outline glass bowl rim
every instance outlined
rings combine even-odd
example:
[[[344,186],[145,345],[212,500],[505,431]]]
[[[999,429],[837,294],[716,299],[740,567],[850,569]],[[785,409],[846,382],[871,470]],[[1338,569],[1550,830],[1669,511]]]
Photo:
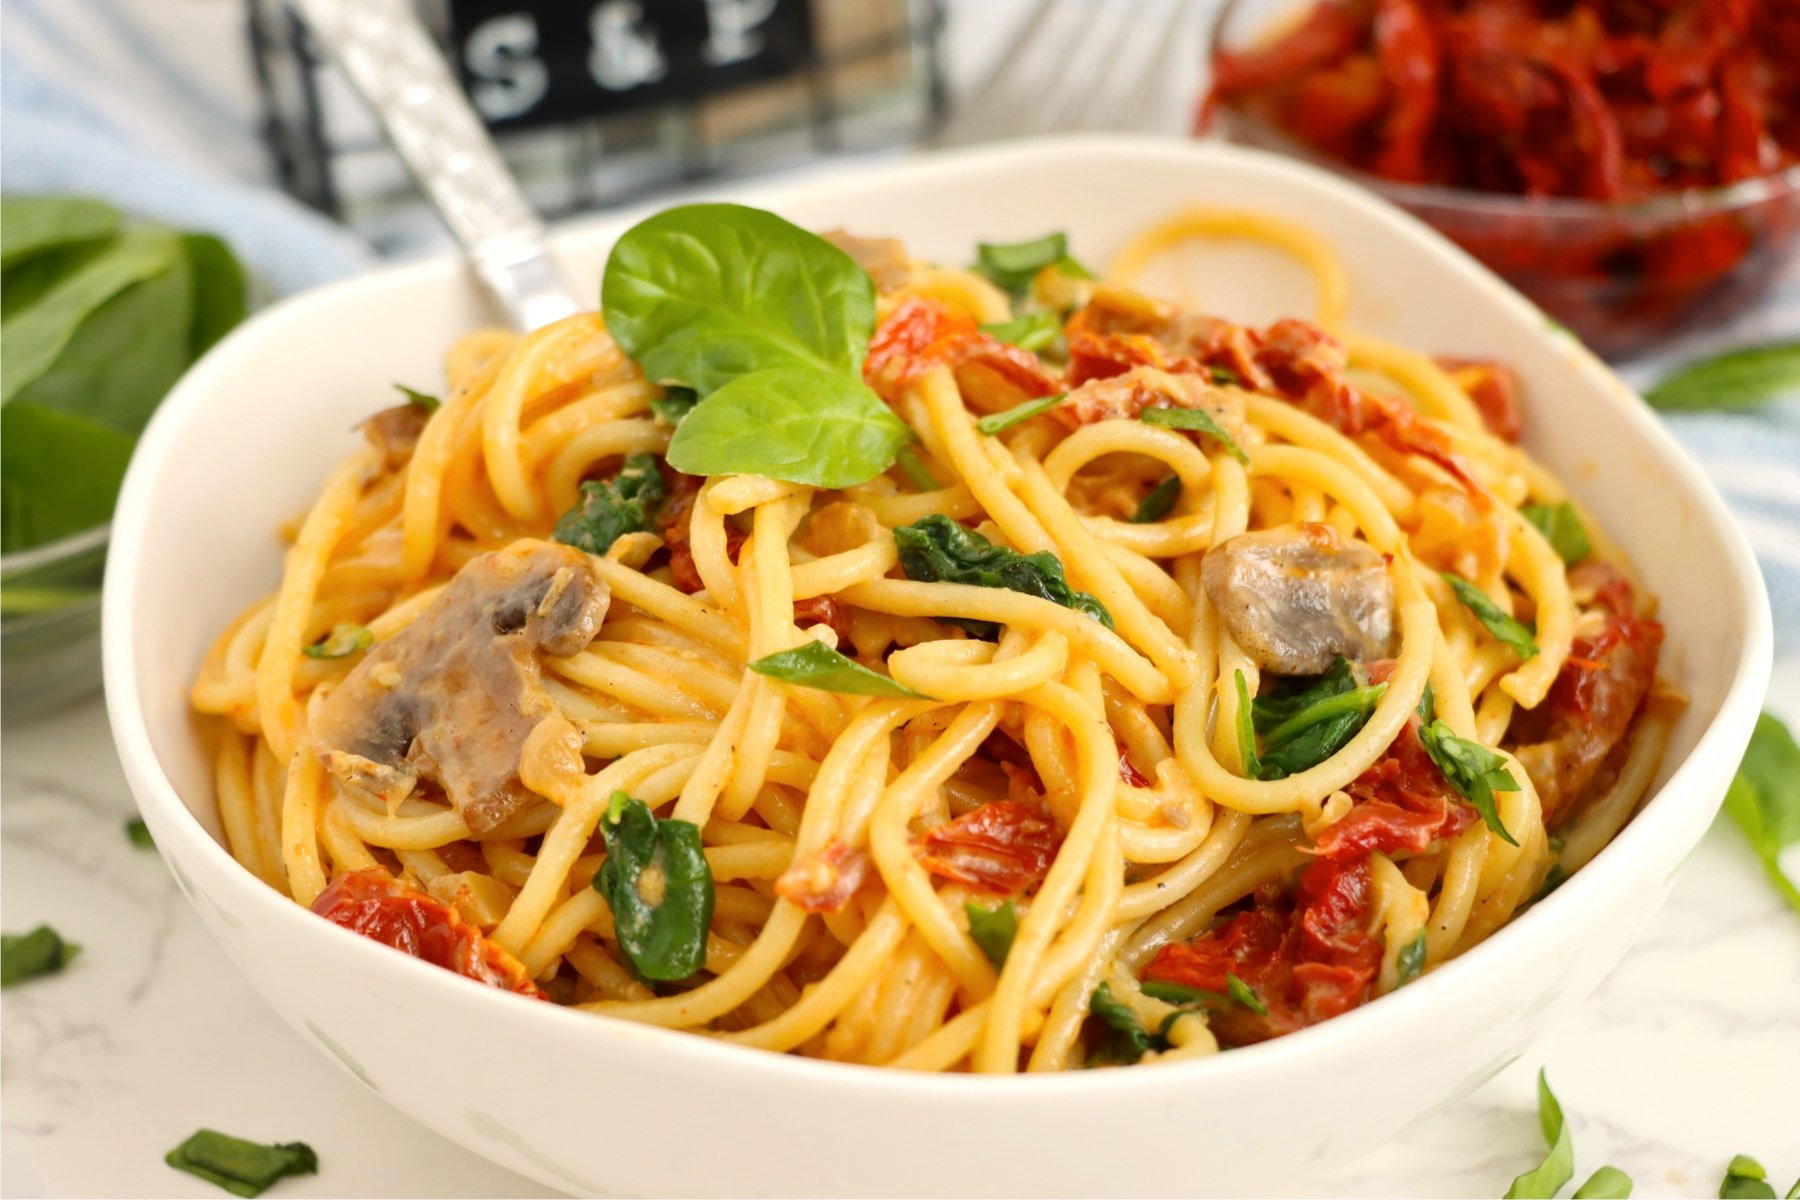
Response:
[[[109,539],[110,526],[109,522],[99,524],[41,545],[0,556],[0,579],[7,579],[66,561],[105,547]]]
[[[1800,193],[1800,162],[1765,175],[1718,187],[1696,188],[1624,200],[1600,200],[1582,197],[1527,196],[1432,184],[1417,184],[1383,178],[1320,153],[1232,101],[1221,98],[1217,104],[1256,135],[1248,144],[1325,168],[1403,205],[1436,206],[1495,216],[1531,216],[1564,219],[1632,219],[1689,218],[1748,207],[1780,196]],[[1245,4],[1245,0],[1225,0],[1218,7],[1207,36],[1208,66],[1222,50],[1227,23]],[[1210,80],[1204,105],[1209,109],[1213,103]]]

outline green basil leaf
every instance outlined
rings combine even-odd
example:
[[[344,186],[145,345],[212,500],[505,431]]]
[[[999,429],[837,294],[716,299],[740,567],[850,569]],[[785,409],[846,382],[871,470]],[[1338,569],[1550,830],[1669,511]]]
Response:
[[[1595,1171],[1572,1195],[1572,1200],[1629,1200],[1633,1189],[1633,1183],[1629,1175],[1614,1166],[1606,1165]]]
[[[1396,989],[1409,983],[1421,975],[1427,962],[1426,932],[1422,928],[1411,941],[1402,948],[1396,959],[1397,976]]]
[[[1202,989],[1162,980],[1145,980],[1140,983],[1140,989],[1145,995],[1179,1007],[1207,1004],[1220,1004],[1228,1001],[1230,997]]]
[[[1229,996],[1259,1016],[1268,1016],[1268,1009],[1252,987],[1232,972],[1227,974],[1227,983]]]
[[[1664,410],[1742,409],[1760,405],[1800,387],[1800,340],[1776,345],[1736,350],[1684,367],[1655,385],[1644,397],[1652,407]]]
[[[1363,727],[1387,685],[1364,685],[1351,661],[1340,655],[1326,674],[1313,678],[1284,679],[1252,702],[1254,729],[1261,736],[1258,779],[1275,780],[1309,769],[1341,750]]]
[[[1248,690],[1247,681],[1242,669],[1234,671],[1238,704],[1236,718],[1236,732],[1244,778],[1259,779],[1262,772],[1257,752],[1257,740],[1254,726],[1253,703]]]
[[[667,461],[677,470],[693,475],[751,474],[824,488],[842,488],[865,482],[891,467],[900,448],[912,438],[911,431],[854,375],[784,367],[741,375],[708,396],[680,423],[668,448]]]
[[[619,537],[627,533],[651,530],[666,494],[657,456],[642,452],[627,455],[618,473],[606,482],[590,481],[581,484],[582,499],[559,519],[552,534],[554,540],[595,555],[604,555]]]
[[[994,436],[1048,410],[1065,398],[1066,392],[1030,400],[998,413],[990,414],[979,419],[976,423],[978,431],[987,436]]]
[[[1777,1194],[1773,1186],[1768,1182],[1766,1169],[1755,1159],[1745,1155],[1736,1155],[1730,1162],[1718,1190],[1719,1200],[1775,1200]]]
[[[0,934],[0,989],[42,976],[61,972],[81,950],[81,945],[66,941],[51,927],[42,925],[22,935]]]
[[[1422,693],[1420,701],[1415,710],[1422,724],[1429,725],[1436,719],[1435,706],[1435,692],[1432,684],[1428,681]]]
[[[318,642],[302,648],[302,653],[309,657],[317,659],[340,659],[367,649],[375,643],[372,631],[364,626],[347,623],[341,623],[334,626],[331,632]]]
[[[313,1149],[305,1143],[259,1144],[202,1128],[165,1156],[165,1162],[172,1167],[206,1180],[246,1200],[258,1196],[279,1179],[289,1176],[318,1173],[318,1159]]]
[[[921,492],[926,492],[941,489],[942,485],[919,457],[914,447],[909,445],[901,447],[896,456],[896,462],[913,486]]]
[[[1164,407],[1151,407],[1143,410],[1138,418],[1146,423],[1163,427],[1199,433],[1217,440],[1232,456],[1244,465],[1249,465],[1249,458],[1232,436],[1205,410],[1199,409]]]
[[[108,316],[109,328],[98,342],[115,353],[121,348],[157,366],[158,376],[136,387],[137,394],[152,393],[148,405],[152,407],[189,361],[190,274],[179,238],[167,229],[143,226],[123,233],[102,253],[86,261],[22,311],[10,312],[0,330],[0,402],[10,402],[57,364],[80,331],[116,299],[129,297],[142,284],[155,279],[168,280],[146,307],[142,299]],[[71,410],[110,419],[114,415],[112,397],[77,396],[67,405]],[[108,364],[91,363],[84,354],[73,357],[86,376],[103,371]],[[38,397],[38,402],[62,407],[67,387],[58,389],[54,399]],[[132,422],[114,419],[121,428],[140,429],[148,407]],[[164,378],[162,364],[169,360],[178,364]]]
[[[1735,777],[1726,794],[1724,808],[1748,840],[1773,885],[1795,910],[1800,913],[1800,887],[1783,872],[1779,859],[1783,849],[1800,841],[1800,747],[1785,724],[1767,711],[1760,716]]]
[[[1538,654],[1539,650],[1531,630],[1499,608],[1487,594],[1470,582],[1450,573],[1443,573],[1443,577],[1458,598],[1477,618],[1490,635],[1513,649],[1521,661],[1528,661]]]
[[[1226,385],[1239,385],[1243,383],[1242,376],[1236,371],[1227,367],[1214,365],[1208,368],[1212,380],[1215,384]]]
[[[1574,1174],[1574,1154],[1571,1137],[1558,1102],[1548,1085],[1545,1073],[1540,1071],[1537,1084],[1539,1124],[1549,1151],[1538,1167],[1515,1178],[1505,1196],[1505,1200],[1552,1200]]]
[[[1010,898],[994,909],[989,909],[972,902],[964,904],[969,923],[970,936],[997,970],[1003,969],[1018,927],[1016,905]]]
[[[70,195],[32,195],[0,197],[0,269],[11,270],[28,259],[110,239],[118,233],[122,225],[121,215],[113,205],[94,198]]]
[[[1588,557],[1592,552],[1591,544],[1581,519],[1571,503],[1565,500],[1555,505],[1531,504],[1520,510],[1525,519],[1540,531],[1565,564],[1572,565]]]
[[[880,673],[870,670],[822,642],[811,639],[801,646],[768,655],[747,664],[752,671],[793,684],[838,693],[893,698],[922,698],[921,694]]]
[[[187,258],[193,290],[191,307],[192,317],[189,357],[197,360],[203,353],[244,320],[248,313],[248,279],[242,266],[225,242],[211,234],[185,233],[180,239]]]
[[[127,838],[134,847],[141,849],[149,849],[154,847],[154,841],[146,823],[140,818],[134,818],[127,821],[124,826]]]
[[[1443,720],[1437,719],[1420,729],[1420,736],[1429,755],[1448,781],[1479,813],[1489,829],[1511,845],[1519,845],[1501,820],[1493,793],[1497,791],[1518,791],[1519,786],[1506,765],[1506,759],[1486,746],[1457,736]]]
[[[591,883],[610,906],[620,947],[633,969],[645,980],[677,981],[690,977],[704,965],[706,941],[715,902],[714,883],[704,854],[699,826],[685,820],[656,818],[647,805],[621,792],[615,794],[600,827],[608,855]]]
[[[857,379],[874,326],[875,290],[869,275],[845,253],[822,238],[768,212],[733,204],[695,204],[672,208],[648,218],[623,234],[610,252],[603,279],[603,310],[608,331],[653,382],[690,387],[704,400],[741,377],[777,368]],[[733,468],[740,473],[763,473],[755,466]]]
[[[1090,1013],[1104,1023],[1111,1032],[1109,1047],[1113,1060],[1124,1063],[1135,1063],[1146,1053],[1156,1048],[1156,1041],[1140,1022],[1131,1008],[1113,996],[1109,984],[1103,982],[1096,987],[1090,998]]]
[[[1044,312],[1029,312],[1007,321],[983,325],[981,329],[998,340],[1030,352],[1037,352],[1052,346],[1061,334],[1062,326],[1055,314]]]
[[[654,417],[673,427],[678,426],[699,402],[698,394],[690,388],[675,386],[664,389],[661,394],[650,399],[649,406]]]
[[[404,384],[396,382],[392,385],[406,400],[409,404],[428,414],[436,411],[441,405],[441,400],[437,397],[428,393],[416,390]]]
[[[80,532],[108,521],[135,443],[134,437],[104,422],[20,400],[0,408],[0,550],[9,554]]]
[[[978,243],[976,271],[1001,288],[1014,294],[1023,292],[1041,269],[1068,261],[1066,234],[1054,232],[1035,239],[1014,243]]]
[[[1059,272],[1069,279],[1080,281],[1091,281],[1095,279],[1093,273],[1080,262],[1072,257],[1065,254],[1053,264]]]
[[[1151,489],[1140,502],[1132,518],[1132,523],[1143,524],[1161,521],[1174,509],[1182,494],[1182,484],[1179,476],[1171,475]]]
[[[1067,583],[1061,561],[1047,551],[1024,555],[993,543],[942,514],[932,514],[914,523],[894,530],[900,566],[907,578],[918,581],[958,583],[1009,590],[1044,599],[1096,619],[1111,630],[1114,622],[1105,607],[1092,596],[1074,589]],[[954,622],[978,637],[996,637],[998,630],[992,622],[959,619]]]

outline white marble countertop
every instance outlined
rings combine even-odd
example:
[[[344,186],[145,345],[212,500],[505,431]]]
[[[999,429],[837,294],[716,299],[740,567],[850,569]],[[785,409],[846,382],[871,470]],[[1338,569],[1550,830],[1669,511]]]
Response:
[[[85,949],[67,973],[8,991],[0,1008],[0,1099],[4,1099],[0,1192],[8,1196],[168,1196],[221,1194],[163,1165],[162,1155],[202,1125],[265,1141],[306,1140],[319,1151],[321,1174],[281,1182],[279,1196],[537,1196],[544,1188],[483,1161],[409,1121],[305,1045],[250,991],[179,895],[159,857],[129,844],[122,827],[133,811],[98,701],[5,733],[0,819],[0,905],[9,931],[49,922]],[[1321,1177],[1271,1171],[1277,1194],[1335,1196],[1494,1196],[1541,1155],[1532,1079],[1545,1066],[1573,1124],[1579,1179],[1605,1162],[1631,1173],[1642,1197],[1714,1195],[1726,1161],[1737,1152],[1760,1157],[1783,1191],[1800,1170],[1800,919],[1777,899],[1734,827],[1719,826],[1708,835],[1641,941],[1588,1001],[1515,1064],[1466,1100],[1436,1114],[1347,1170]],[[1770,707],[1800,726],[1800,656],[1778,663]]]

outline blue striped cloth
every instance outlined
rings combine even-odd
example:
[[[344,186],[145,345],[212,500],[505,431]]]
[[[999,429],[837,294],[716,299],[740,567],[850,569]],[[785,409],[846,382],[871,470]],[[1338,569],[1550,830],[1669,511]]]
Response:
[[[373,259],[366,248],[344,231],[286,199],[269,184],[257,131],[258,107],[243,46],[243,5],[235,3],[171,5],[167,0],[5,0],[6,40],[0,51],[0,170],[10,191],[71,190],[106,196],[142,215],[222,233],[277,293],[293,292],[357,270]],[[1786,651],[1800,651],[1800,399],[1798,392],[1755,412],[1669,415],[1667,421],[1678,439],[1697,456],[1734,510],[1757,552],[1773,602],[1777,644]],[[1800,262],[1770,297],[1726,327],[1679,339],[1652,357],[1619,365],[1626,379],[1641,390],[1681,362],[1732,348],[1800,338]],[[951,37],[973,41],[982,32],[975,23],[951,21]]]

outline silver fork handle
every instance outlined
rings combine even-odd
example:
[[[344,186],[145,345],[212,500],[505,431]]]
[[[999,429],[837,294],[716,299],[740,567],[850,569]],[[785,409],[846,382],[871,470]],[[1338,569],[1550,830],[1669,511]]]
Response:
[[[479,274],[517,326],[529,331],[584,308],[548,243],[545,230],[453,76],[443,56],[423,28],[409,0],[290,0],[323,50],[342,71],[379,120],[390,143],[437,210]]]

